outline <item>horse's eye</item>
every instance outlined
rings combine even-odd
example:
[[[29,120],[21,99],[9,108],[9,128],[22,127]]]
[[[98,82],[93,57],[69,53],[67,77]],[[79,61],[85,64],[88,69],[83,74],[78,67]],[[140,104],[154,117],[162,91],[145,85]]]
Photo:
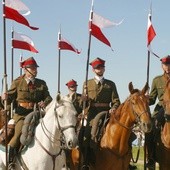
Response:
[[[58,115],[59,118],[63,118],[63,115]]]
[[[131,102],[134,106],[135,105],[135,101],[133,100],[131,100]]]

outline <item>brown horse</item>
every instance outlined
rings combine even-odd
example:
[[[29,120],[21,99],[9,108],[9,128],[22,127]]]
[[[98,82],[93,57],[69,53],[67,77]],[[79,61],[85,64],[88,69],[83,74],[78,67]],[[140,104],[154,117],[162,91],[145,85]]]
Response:
[[[120,105],[115,114],[112,114],[107,125],[106,126],[105,130],[100,142],[100,147],[97,149],[96,154],[96,161],[95,166],[91,167],[91,169],[100,170],[127,170],[131,159],[131,147],[129,143],[129,138],[135,123],[139,123],[141,130],[142,130],[146,133],[150,131],[151,129],[151,122],[149,114],[149,109],[148,100],[145,94],[148,89],[148,85],[146,84],[145,86],[141,91],[137,89],[134,89],[132,83],[129,83],[129,87],[130,95],[125,101],[125,102]],[[77,156],[77,151],[76,154]]]
[[[159,169],[162,170],[169,170],[170,168],[170,81],[168,81],[166,85],[165,90],[163,97],[163,101],[165,113],[165,123],[161,131],[159,136],[158,137],[156,143],[156,151],[155,155],[156,157],[156,161],[157,161],[159,165]]]

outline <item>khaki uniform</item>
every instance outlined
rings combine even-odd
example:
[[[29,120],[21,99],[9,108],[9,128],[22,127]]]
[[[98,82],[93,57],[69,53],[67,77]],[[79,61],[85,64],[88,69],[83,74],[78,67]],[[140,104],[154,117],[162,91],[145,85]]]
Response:
[[[154,105],[158,98],[158,103],[156,105],[152,114],[152,119],[151,119],[153,124],[152,129],[153,130],[149,133],[146,133],[145,138],[146,147],[147,147],[148,157],[149,163],[147,164],[153,164],[151,163],[154,159],[155,161],[155,136],[157,129],[155,126],[155,121],[158,117],[158,115],[160,120],[160,115],[161,117],[163,116],[161,112],[160,111],[162,110],[163,106],[163,95],[165,90],[166,84],[168,80],[168,76],[165,74],[161,75],[160,75],[154,78],[152,82],[152,85],[149,97],[149,105]],[[158,120],[156,121],[157,122]]]
[[[87,83],[87,90],[88,98],[90,103],[90,107],[88,111],[87,120],[87,124],[85,128],[84,137],[85,135],[84,141],[85,145],[88,143],[89,143],[90,137],[91,137],[90,132],[91,131],[90,122],[99,112],[104,111],[109,111],[110,107],[110,104],[113,106],[111,107],[117,109],[120,104],[119,96],[117,90],[115,83],[109,80],[105,79],[103,81],[101,85],[94,79],[90,79]],[[85,142],[87,141],[87,143]]]
[[[149,96],[149,105],[154,105],[157,99],[158,99],[158,103],[156,105],[154,109],[154,111],[152,115],[154,117],[162,107],[163,97],[164,92],[166,84],[168,80],[168,76],[165,74],[158,76],[153,79],[151,90]]]
[[[15,133],[9,144],[12,147],[17,147],[19,143],[19,139],[21,134],[22,127],[25,116],[29,114],[29,113],[33,111],[34,104],[36,104],[41,101],[44,101],[47,106],[52,100],[52,98],[49,93],[48,88],[46,84],[43,80],[35,78],[34,83],[30,89],[23,75],[14,80],[8,92],[8,104],[9,104],[13,101],[15,101],[16,105],[15,106],[15,112],[13,118],[14,119],[16,124],[15,129]],[[24,106],[28,104],[29,104],[30,102],[30,106]]]

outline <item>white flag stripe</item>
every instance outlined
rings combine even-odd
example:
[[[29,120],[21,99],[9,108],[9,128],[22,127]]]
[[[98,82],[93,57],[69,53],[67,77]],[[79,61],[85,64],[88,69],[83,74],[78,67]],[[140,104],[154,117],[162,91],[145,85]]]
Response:
[[[103,17],[93,12],[93,19],[92,20],[93,24],[94,24],[100,28],[102,29],[102,28],[115,26],[120,25],[123,21],[123,20],[118,23],[113,22],[107,19],[106,19]]]
[[[6,0],[5,3],[5,5],[18,11],[22,12],[22,15],[29,15],[31,13],[29,8],[22,2],[19,0]]]
[[[151,19],[150,21],[151,14],[149,12],[148,17],[148,22],[147,29],[149,29],[149,28],[152,24],[151,23]]]
[[[27,42],[27,43],[32,45],[33,47],[34,45],[34,44],[32,40],[30,40],[32,39],[27,36],[23,34],[20,34],[16,32],[14,32],[14,40],[17,40]]]

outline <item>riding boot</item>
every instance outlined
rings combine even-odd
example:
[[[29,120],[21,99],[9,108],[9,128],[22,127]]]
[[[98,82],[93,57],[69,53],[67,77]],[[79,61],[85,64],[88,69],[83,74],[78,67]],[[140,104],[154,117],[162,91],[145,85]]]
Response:
[[[8,169],[11,170],[15,170],[14,157],[15,157],[16,149],[13,147],[9,146],[9,150],[8,159]]]

